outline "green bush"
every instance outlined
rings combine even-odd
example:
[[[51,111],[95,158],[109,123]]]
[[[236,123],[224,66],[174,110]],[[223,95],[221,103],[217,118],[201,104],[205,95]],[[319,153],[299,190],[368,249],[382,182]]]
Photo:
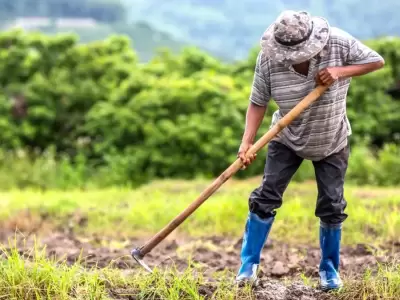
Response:
[[[253,49],[247,60],[228,65],[194,48],[187,48],[179,55],[173,55],[167,51],[162,52],[147,64],[140,64],[128,38],[113,36],[103,41],[79,45],[75,35],[50,36],[14,31],[0,34],[0,137],[4,154],[22,150],[35,158],[18,158],[13,154],[6,154],[0,167],[11,172],[11,162],[20,168],[13,179],[5,178],[2,185],[59,187],[84,186],[92,182],[99,182],[103,185],[114,184],[139,184],[155,178],[175,178],[216,177],[236,159],[236,155],[244,129],[246,112],[257,51]],[[369,43],[387,59],[387,68],[366,76],[354,79],[348,97],[348,113],[354,132],[351,142],[354,149],[349,175],[356,183],[400,184],[400,176],[393,175],[399,163],[397,140],[400,129],[400,103],[392,100],[383,91],[394,82],[397,64],[400,60],[400,39],[380,39]],[[237,177],[253,176],[262,172],[266,152],[264,148],[259,154],[259,159],[245,172],[238,172]],[[28,107],[26,116],[17,118],[11,114],[12,100],[15,95],[25,100]],[[277,108],[272,100],[257,138],[268,130],[272,114]],[[297,181],[313,178],[313,170],[310,164],[305,164],[295,176]],[[378,149],[378,158],[370,149]],[[365,138],[372,142],[364,145]]]
[[[34,188],[39,189],[82,189],[99,188],[119,186],[124,187],[136,187],[140,184],[150,181],[157,175],[154,167],[146,166],[149,170],[140,175],[135,168],[142,165],[145,160],[145,150],[138,154],[128,149],[123,153],[118,153],[106,155],[105,160],[106,164],[98,166],[88,161],[85,155],[80,153],[73,158],[67,155],[57,155],[53,147],[40,154],[29,154],[24,151],[0,151],[0,186],[1,190]],[[399,184],[400,180],[400,147],[393,144],[387,144],[381,149],[374,152],[364,145],[352,147],[346,179],[347,183],[358,185],[393,186]],[[234,179],[261,174],[264,166],[266,151],[264,151],[246,171],[240,171],[234,175]],[[294,176],[292,181],[301,182],[316,179],[311,161],[304,161]],[[210,172],[206,176],[211,181],[215,175]],[[197,176],[189,174],[188,179]],[[221,164],[222,169],[229,166]],[[188,165],[185,169],[189,169],[192,165]],[[185,176],[176,176],[181,178]]]

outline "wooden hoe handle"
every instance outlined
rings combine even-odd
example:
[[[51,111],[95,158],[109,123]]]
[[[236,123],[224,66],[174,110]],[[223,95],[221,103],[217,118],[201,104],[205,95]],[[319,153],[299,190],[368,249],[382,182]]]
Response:
[[[199,195],[197,199],[193,201],[190,205],[154,236],[143,246],[139,250],[140,252],[138,256],[143,258],[148,253],[171,233],[175,229],[189,216],[204,202],[224,183],[242,168],[243,164],[239,157],[235,162],[234,162]],[[256,153],[281,131],[286,127],[307,108],[321,96],[330,86],[318,86],[312,91],[266,133],[250,148],[246,154],[248,156]]]

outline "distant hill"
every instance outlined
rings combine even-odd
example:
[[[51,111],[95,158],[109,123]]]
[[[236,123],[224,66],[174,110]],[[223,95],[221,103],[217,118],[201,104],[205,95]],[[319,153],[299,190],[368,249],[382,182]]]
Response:
[[[79,36],[80,42],[85,43],[103,39],[112,34],[122,34],[128,36],[133,41],[133,46],[137,52],[141,61],[148,61],[154,54],[157,49],[162,48],[167,48],[174,52],[178,51],[186,44],[171,37],[171,35],[153,28],[146,23],[140,22],[132,24],[122,23],[111,24],[105,23],[100,23],[93,19],[87,18],[62,18],[52,19],[45,17],[27,17],[25,18],[17,18],[5,23],[1,26],[2,30],[6,30],[18,27],[28,31],[40,31],[49,34],[54,34],[68,32],[76,33]]]
[[[223,53],[231,58],[240,58],[248,55],[248,50],[258,45],[260,36],[265,29],[277,16],[284,9],[303,9],[308,10],[313,14],[320,15],[326,17],[332,25],[338,26],[361,39],[367,39],[387,35],[400,35],[400,0],[278,0],[274,1],[260,0],[155,0],[122,0],[130,8],[125,16],[132,20],[144,20],[154,27],[170,33],[178,39],[194,43],[204,48]]]
[[[105,38],[111,34],[123,34],[128,36],[132,39],[135,50],[138,52],[140,60],[145,61],[152,57],[156,49],[163,47],[167,47],[174,52],[179,51],[185,43],[175,38],[169,33],[164,32],[162,28],[157,29],[145,22],[132,21],[128,21],[126,15],[129,8],[120,0],[12,0],[0,0],[0,29],[4,31],[10,29],[18,27],[30,31],[39,31],[51,34],[55,34],[59,32],[73,32],[79,35],[80,41],[84,43]]]
[[[122,0],[11,0],[0,0],[0,21],[16,19],[18,17],[41,17],[64,18],[90,18],[100,22],[108,23],[125,21],[126,13],[126,8]]]

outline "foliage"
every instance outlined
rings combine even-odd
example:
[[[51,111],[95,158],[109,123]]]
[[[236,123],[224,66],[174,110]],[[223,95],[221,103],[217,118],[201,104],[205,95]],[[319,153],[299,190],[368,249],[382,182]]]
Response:
[[[124,152],[106,155],[104,164],[99,165],[89,159],[84,152],[79,152],[75,157],[65,154],[57,154],[52,147],[41,153],[28,153],[22,150],[18,151],[0,151],[0,181],[2,190],[39,188],[43,190],[54,189],[68,190],[77,188],[84,189],[119,186],[124,187],[135,187],[140,184],[155,178],[156,169],[160,166],[164,166],[168,178],[174,175],[169,175],[167,165],[171,163],[171,170],[176,172],[175,177],[186,178],[205,177],[210,180],[212,176],[218,175],[209,170],[198,172],[199,166],[192,163],[184,167],[180,161],[176,162],[183,170],[176,169],[175,162],[168,158],[171,154],[165,154],[166,163],[151,156],[147,161],[148,165],[144,167],[140,160],[144,154],[144,150],[136,152],[128,150]],[[346,179],[348,183],[360,185],[389,186],[395,186],[399,184],[400,178],[397,171],[400,167],[400,146],[393,144],[387,144],[375,154],[365,145],[356,145],[352,147]],[[303,182],[315,179],[314,169],[311,162],[305,160],[293,178],[293,182]],[[241,178],[260,174],[263,168],[265,150],[245,172],[238,172],[234,177]],[[231,162],[224,158],[220,165],[224,170]],[[205,163],[211,158],[204,158]],[[138,172],[136,168],[141,168]],[[188,156],[188,160],[192,157]]]
[[[79,43],[90,43],[106,39],[114,34],[123,35],[129,38],[132,42],[132,46],[137,54],[139,62],[147,62],[157,53],[157,49],[166,48],[175,53],[181,50],[186,44],[173,38],[171,35],[159,30],[157,30],[145,23],[141,22],[130,24],[122,22],[115,23],[99,24],[97,26],[88,28],[71,27],[59,28],[52,26],[40,28],[40,32],[51,35],[63,34],[72,32],[79,36]]]
[[[326,17],[331,25],[340,27],[361,39],[377,38],[386,35],[397,35],[400,30],[400,25],[398,21],[400,8],[400,2],[396,0],[377,1],[367,0],[361,4],[360,0],[343,0],[339,1],[323,0],[280,0],[276,1],[254,0],[239,1],[233,0],[182,0],[165,2],[161,0],[123,0],[127,7],[132,7],[129,11],[129,19],[146,21],[157,28],[164,30],[180,39],[217,52],[222,49],[226,57],[237,59],[242,59],[260,38],[265,29],[271,24],[283,9],[307,10],[313,14]]]
[[[218,175],[235,160],[244,125],[255,61],[256,49],[251,52],[248,59],[232,64],[226,64],[196,48],[185,48],[178,56],[163,50],[147,64],[141,64],[127,37],[111,36],[107,40],[78,45],[76,35],[46,36],[42,34],[13,31],[0,35],[0,82],[2,89],[0,96],[0,137],[4,151],[18,151],[22,149],[30,155],[44,153],[51,148],[55,161],[65,165],[65,161],[73,165],[84,162],[86,174],[92,174],[96,170],[107,170],[107,184],[115,183],[138,184],[154,178],[177,177],[182,178],[205,177],[210,178]],[[381,165],[387,170],[395,170],[399,164],[397,143],[400,126],[400,103],[393,100],[383,91],[394,82],[395,68],[400,56],[400,39],[381,39],[368,42],[386,58],[388,67],[370,75],[354,79],[349,95],[348,113],[353,129],[352,145],[362,147],[364,140],[380,149],[387,143],[377,158],[372,149],[366,151],[371,157],[371,165]],[[352,178],[361,183],[398,184],[400,179],[381,169],[377,171],[367,167],[368,160],[362,160],[350,172]],[[260,158],[245,172],[238,172],[237,177],[253,176],[260,173],[263,167],[266,149],[259,153]],[[18,99],[27,103],[27,115],[17,116],[11,114],[13,102]],[[271,115],[277,107],[272,100],[257,137],[268,130]],[[307,178],[302,172],[296,178]],[[65,187],[67,183],[60,183],[55,186]],[[2,163],[11,159],[6,155]],[[364,167],[372,174],[367,176]],[[45,178],[41,175],[31,178]],[[354,148],[362,152],[364,148]]]
[[[20,26],[28,31],[39,31],[46,34],[73,33],[79,36],[79,43],[86,43],[105,39],[114,34],[125,35],[133,41],[133,46],[138,55],[139,61],[147,61],[154,56],[156,50],[161,47],[165,47],[174,52],[180,50],[185,43],[175,38],[161,29],[156,29],[144,21],[127,21],[126,16],[126,5],[119,0],[60,0],[56,1],[52,0],[21,0],[11,1],[0,0],[0,15],[2,18],[0,22],[1,27],[5,30],[16,26]],[[81,21],[86,18],[92,18],[95,22],[84,25]],[[67,19],[67,22],[57,23],[62,19]],[[41,18],[48,18],[46,21]]]

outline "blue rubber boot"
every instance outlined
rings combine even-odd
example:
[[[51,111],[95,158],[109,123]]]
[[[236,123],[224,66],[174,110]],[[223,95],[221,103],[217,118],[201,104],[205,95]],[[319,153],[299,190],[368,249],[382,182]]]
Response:
[[[262,249],[270,231],[272,224],[274,220],[274,216],[267,219],[262,219],[253,213],[249,213],[246,223],[241,252],[241,266],[236,277],[236,282],[241,283],[246,282],[255,283],[257,279],[257,272],[260,261],[261,253]]]
[[[343,285],[339,275],[340,252],[341,232],[341,224],[337,225],[331,225],[321,222],[320,227],[320,236],[321,258],[319,269],[321,289],[325,291],[334,290],[340,289]]]

